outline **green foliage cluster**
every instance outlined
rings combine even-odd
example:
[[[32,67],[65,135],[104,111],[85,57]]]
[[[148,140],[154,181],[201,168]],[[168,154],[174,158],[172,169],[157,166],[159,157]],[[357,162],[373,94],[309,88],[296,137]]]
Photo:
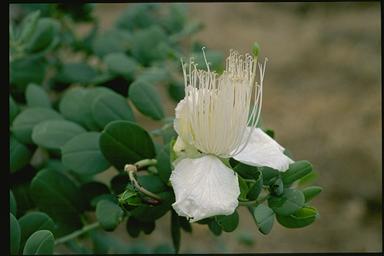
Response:
[[[180,57],[193,55],[202,68],[201,42],[189,42],[188,38],[202,27],[200,23],[188,20],[185,6],[176,4],[163,8],[158,4],[143,4],[131,6],[119,16],[113,26],[103,31],[99,30],[99,21],[93,15],[94,4],[23,4],[14,6],[21,12],[10,20],[10,84],[9,107],[10,141],[10,167],[11,185],[10,198],[11,254],[52,254],[56,245],[63,244],[76,253],[141,252],[173,252],[172,248],[161,245],[153,249],[128,247],[109,235],[120,223],[125,222],[127,233],[132,237],[151,234],[156,229],[156,221],[170,211],[170,231],[175,251],[179,251],[181,231],[192,232],[192,226],[185,218],[177,215],[171,206],[175,199],[169,179],[171,173],[172,145],[176,136],[172,123],[174,119],[166,116],[158,91],[164,85],[170,98],[177,101],[185,97],[179,62]],[[297,183],[309,179],[313,174],[312,166],[306,161],[295,162],[285,174],[272,169],[246,166],[231,159],[230,163],[239,176],[241,189],[240,202],[248,207],[261,233],[266,234],[270,232],[275,218],[282,225],[289,228],[297,228],[311,224],[318,216],[317,210],[307,203],[321,191],[320,187],[297,188]],[[198,222],[203,225],[207,225],[214,235],[235,231],[240,217],[236,212],[229,216],[218,216]],[[137,121],[136,112],[159,122],[159,129],[147,132]],[[125,164],[136,164],[140,171],[134,176],[141,188],[154,194],[158,198],[152,198],[132,183],[131,176],[124,170]],[[207,51],[206,55],[215,70],[222,70],[223,56],[221,52]],[[89,24],[90,30],[83,36],[78,36],[77,26],[81,23]],[[86,248],[78,242],[82,239],[91,239],[93,248]],[[113,173],[108,180],[100,179],[98,175],[109,170]],[[260,203],[260,198],[267,200],[268,205]]]

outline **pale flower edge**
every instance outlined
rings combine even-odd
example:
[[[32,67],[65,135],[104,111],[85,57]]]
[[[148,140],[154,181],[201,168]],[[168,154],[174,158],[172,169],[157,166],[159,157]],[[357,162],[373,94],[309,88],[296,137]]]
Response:
[[[192,159],[186,158],[177,163],[171,174],[170,180],[175,193],[176,199],[172,206],[178,215],[187,217],[192,223],[202,219],[218,215],[229,215],[234,212],[238,205],[238,198],[240,191],[237,174],[232,170],[223,164],[220,159],[212,155],[206,155],[199,158]]]

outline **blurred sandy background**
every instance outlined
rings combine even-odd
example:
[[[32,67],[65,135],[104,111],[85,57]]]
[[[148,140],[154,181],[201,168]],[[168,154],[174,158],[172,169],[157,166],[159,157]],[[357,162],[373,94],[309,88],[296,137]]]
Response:
[[[276,222],[271,233],[266,236],[260,234],[246,209],[240,209],[240,226],[234,233],[225,233],[219,237],[213,236],[205,225],[193,224],[193,235],[182,232],[181,253],[248,252],[329,252],[382,251],[382,240],[381,205],[382,201],[381,114],[380,29],[380,3],[244,3],[240,4],[224,3],[188,4],[190,17],[202,21],[206,27],[194,38],[201,40],[209,48],[226,52],[231,48],[248,53],[253,42],[258,41],[262,49],[262,55],[269,58],[266,73],[262,114],[265,127],[274,129],[279,143],[289,149],[296,160],[308,159],[320,175],[316,183],[324,188],[323,193],[312,204],[320,210],[320,219],[309,227],[294,230],[281,227]],[[128,244],[145,244],[150,245],[171,244],[169,222],[171,217],[167,215],[157,222],[157,228],[149,237],[143,234],[134,239],[127,235],[123,224],[115,235]],[[132,4],[98,4],[94,13],[100,18],[103,29],[109,27],[123,10]],[[169,108],[166,113],[173,115],[175,105],[164,93],[163,98]],[[154,125],[146,118],[141,119],[148,128]]]

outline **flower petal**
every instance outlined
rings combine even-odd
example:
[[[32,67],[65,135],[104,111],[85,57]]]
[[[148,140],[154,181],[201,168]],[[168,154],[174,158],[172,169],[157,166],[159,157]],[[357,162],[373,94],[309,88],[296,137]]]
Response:
[[[280,171],[285,171],[289,168],[289,164],[295,162],[283,153],[284,148],[280,145],[268,135],[260,128],[255,128],[250,137],[248,143],[244,149],[238,154],[234,156],[234,159],[249,165],[256,166],[267,166],[276,169]]]
[[[176,202],[172,205],[174,209],[180,216],[184,216],[190,218],[190,222],[194,222],[205,218],[217,215],[228,215],[232,214],[238,205],[238,197],[240,193],[238,182],[237,174],[232,170],[223,164],[217,157],[210,155],[206,155],[197,159],[186,158],[177,163],[171,175],[170,180],[174,190],[176,198]]]

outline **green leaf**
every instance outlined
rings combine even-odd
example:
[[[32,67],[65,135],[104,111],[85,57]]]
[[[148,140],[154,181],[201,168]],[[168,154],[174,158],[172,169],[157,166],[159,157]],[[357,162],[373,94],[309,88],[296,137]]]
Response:
[[[26,45],[26,51],[30,53],[34,53],[42,51],[50,46],[54,39],[58,34],[60,28],[60,24],[55,20],[51,18],[40,18],[37,22],[36,27],[32,35],[29,39]]]
[[[33,200],[39,209],[49,215],[55,222],[58,226],[58,234],[63,235],[71,232],[81,227],[80,214],[83,209],[83,199],[79,189],[75,183],[62,173],[57,171],[44,169],[38,172],[31,182],[30,191]]]
[[[154,175],[140,175],[142,176],[138,176],[137,179],[140,185],[144,187],[146,189],[154,193],[157,193],[165,191],[167,188],[166,186],[159,177],[160,176]]]
[[[123,193],[126,187],[130,182],[128,175],[124,172],[125,173],[120,173],[113,177],[110,182],[110,186],[113,193],[118,195],[119,194]]]
[[[278,196],[282,195],[284,191],[284,187],[282,179],[279,177],[277,177],[271,182],[270,187],[270,191],[272,195]]]
[[[19,111],[19,107],[18,107],[16,102],[14,100],[10,94],[9,97],[9,123],[11,124],[17,115],[18,115]]]
[[[292,189],[285,189],[283,194],[279,197],[275,196],[271,196],[268,201],[268,204],[270,208],[272,208],[275,213],[279,215],[283,215],[286,216],[291,214],[295,212],[304,206],[305,199],[303,194],[301,191]]]
[[[25,166],[29,163],[32,156],[32,154],[26,146],[18,141],[15,137],[11,135],[10,138],[10,168],[11,172],[15,172],[19,170]]]
[[[77,135],[78,135],[87,131],[77,124],[73,122],[65,120],[48,120],[43,122],[42,122],[37,125],[33,128],[32,136],[32,140],[38,145],[45,148],[50,149],[60,149],[64,144]]]
[[[12,184],[12,191],[16,200],[17,204],[17,215],[19,216],[23,214],[28,210],[32,208],[36,208],[31,198],[29,186],[29,182],[23,182],[25,183],[17,184]]]
[[[266,235],[267,234],[272,230],[275,214],[272,209],[265,205],[261,204],[253,208],[249,207],[249,209],[258,228],[261,233]]]
[[[158,93],[152,85],[144,81],[140,80],[131,84],[129,88],[129,97],[138,110],[145,115],[149,116],[155,120],[160,120],[164,117],[164,113],[161,102],[161,99]]]
[[[174,198],[173,193],[169,192],[163,192],[158,194],[162,199],[162,200],[160,204],[155,206],[149,205],[144,205],[137,207],[133,210],[131,212],[132,216],[133,216],[139,220],[148,222],[153,221],[161,217],[168,212],[171,208],[172,203],[174,202]]]
[[[281,174],[284,185],[289,185],[293,183],[294,181],[298,180],[308,174],[312,171],[312,166],[308,161],[302,160],[303,161],[298,161],[292,164],[290,164],[289,169]]]
[[[318,175],[316,172],[313,171],[303,177],[299,180],[298,185],[301,186],[307,185],[312,183],[317,179]]]
[[[155,157],[155,152],[154,145],[150,136],[145,130],[136,124],[128,121],[114,121],[107,125],[101,134],[99,144],[100,142],[100,148],[106,159],[118,169],[123,169],[125,164],[132,164],[142,159],[149,159]]]
[[[251,185],[250,186],[249,190],[247,194],[247,198],[251,200],[256,200],[258,197],[262,189],[263,183],[263,179],[262,174],[259,170],[258,172],[258,176],[256,179],[254,176],[255,181],[256,182]]]
[[[116,204],[108,200],[101,200],[97,203],[96,210],[96,216],[98,221],[99,221],[102,228],[107,231],[113,231],[118,225],[121,221],[123,217],[123,210]]]
[[[91,109],[93,118],[96,122],[100,128],[103,128],[109,123],[116,120],[120,120],[135,121],[133,113],[128,103],[127,99],[116,93],[105,93],[94,99],[92,103]]]
[[[126,228],[127,232],[131,237],[135,238],[139,236],[141,230],[140,223],[138,220],[133,217],[129,217],[126,223]]]
[[[21,247],[19,248],[24,248],[25,243],[30,236],[35,232],[41,230],[48,230],[54,233],[55,231],[55,225],[52,219],[46,214],[42,212],[30,212],[25,215],[19,219],[19,223],[21,232]]]
[[[161,150],[158,154],[156,160],[157,158],[157,164],[158,174],[162,181],[166,183],[167,183],[170,177],[172,170],[170,159],[170,148],[171,146],[169,142],[168,144],[164,145]]]
[[[126,54],[119,52],[114,52],[116,53],[111,53],[105,56],[103,60],[104,62],[112,73],[123,76],[127,79],[133,79],[135,73],[138,67],[138,64],[136,60],[132,58],[127,56]]]
[[[307,187],[303,189],[302,188],[302,193],[303,193],[305,198],[305,202],[309,202],[310,201],[319,194],[321,193],[322,189],[322,187],[316,186],[309,186],[311,187]]]
[[[15,119],[12,125],[11,129],[12,133],[20,142],[29,144],[33,142],[31,137],[34,126],[44,121],[52,119],[62,119],[62,116],[54,110],[45,108],[40,108],[34,107],[36,108],[28,108],[22,111]]]
[[[17,89],[20,91],[24,91],[26,87],[29,83],[33,83],[40,84],[43,82],[45,75],[47,65],[44,59],[38,58],[24,58],[15,60],[10,63],[10,80],[11,84],[16,86],[15,88],[11,86],[11,90],[13,89]]]
[[[273,139],[274,139],[275,135],[275,134],[274,130],[270,129],[265,129],[264,132],[268,135]]]
[[[62,83],[68,84],[77,83],[85,84],[87,83],[91,83],[92,81],[98,74],[96,70],[86,63],[80,62],[75,62],[71,63],[66,63],[62,65],[57,76],[58,81]]]
[[[208,224],[209,230],[216,236],[217,236],[221,235],[222,231],[222,230],[221,226],[217,223],[215,219],[212,219]]]
[[[107,54],[115,52],[126,52],[129,48],[131,46],[132,36],[129,32],[117,29],[110,29],[101,34],[94,39],[93,43],[92,48],[94,52],[97,56],[101,57]]]
[[[179,219],[177,214],[173,209],[171,212],[171,232],[172,240],[175,251],[175,253],[178,253],[180,248],[181,234]]]
[[[132,56],[145,66],[149,66],[150,63],[157,60],[161,60],[165,58],[166,54],[161,48],[162,44],[167,43],[167,37],[162,28],[156,25],[152,26],[152,27],[142,30],[135,31],[132,37],[132,46],[131,50]]]
[[[18,254],[20,246],[20,243],[21,233],[19,224],[17,220],[11,212],[10,215],[10,250],[11,254],[15,255]]]
[[[162,67],[152,66],[147,68],[146,68],[136,77],[136,81],[144,81],[152,85],[156,85],[160,83],[167,83],[170,78],[170,75],[166,68]]]
[[[169,84],[168,91],[171,98],[177,102],[178,102],[184,98],[185,96],[185,88],[184,84],[179,83],[175,82],[173,82]]]
[[[236,210],[235,210],[233,214],[227,216],[225,215],[219,215],[215,217],[215,219],[217,223],[222,229],[222,230],[226,232],[230,232],[234,231],[237,227],[239,223],[239,216]]]
[[[192,233],[192,227],[190,223],[187,219],[188,218],[182,217],[184,216],[179,216],[179,222],[181,227],[185,232]]]
[[[60,112],[68,119],[75,122],[80,124],[85,127],[91,130],[97,130],[98,126],[96,122],[93,118],[91,110],[91,102],[101,95],[111,93],[113,93],[113,91],[102,87],[90,89],[86,89],[79,87],[75,87],[67,90],[60,102],[59,107]]]
[[[32,83],[27,86],[26,93],[26,97],[27,105],[30,107],[35,107],[50,108],[51,106],[50,100],[47,93],[42,88],[42,87]]]
[[[260,170],[262,172],[263,180],[263,185],[270,185],[280,176],[280,172],[279,171],[269,167],[261,167]]]
[[[87,210],[93,210],[90,203],[95,198],[104,194],[109,194],[110,192],[108,187],[103,183],[95,181],[90,181],[92,182],[88,182],[81,185],[80,190],[83,195]]]
[[[26,242],[23,252],[24,255],[34,255],[49,254],[53,254],[54,244],[54,237],[53,235],[50,231],[46,230],[39,230],[34,233],[30,236]]]
[[[17,40],[20,44],[24,44],[29,41],[30,41],[31,37],[33,34],[36,28],[37,21],[39,20],[40,14],[40,10],[38,10],[28,14],[28,15],[24,17],[20,25],[21,29],[20,34],[17,39]]]
[[[94,132],[89,132],[85,133],[82,133],[72,138],[64,144],[62,148],[61,148],[63,164],[79,175],[93,175],[101,172],[106,170],[110,165],[108,161],[104,157],[100,150],[99,143],[100,133]]]
[[[239,187],[240,189],[240,194],[238,198],[239,200],[243,201],[247,201],[247,193],[249,192],[249,188],[246,181],[240,176],[238,176]]]
[[[299,228],[307,226],[314,222],[319,215],[316,209],[311,207],[303,207],[294,213],[288,216],[278,215],[277,216],[277,221],[283,226],[289,228]]]
[[[157,23],[157,19],[153,10],[154,6],[147,4],[141,5],[135,5],[129,8],[125,9],[122,13],[117,19],[115,24],[117,28],[124,29],[130,31],[137,29],[143,29],[148,27],[156,23]]]
[[[256,167],[244,164],[239,162],[239,163],[234,166],[233,170],[238,173],[241,177],[248,179],[258,179],[260,174],[259,175],[259,171],[258,167]]]
[[[16,216],[17,210],[17,204],[16,200],[12,191],[10,191],[10,212],[15,216]]]

